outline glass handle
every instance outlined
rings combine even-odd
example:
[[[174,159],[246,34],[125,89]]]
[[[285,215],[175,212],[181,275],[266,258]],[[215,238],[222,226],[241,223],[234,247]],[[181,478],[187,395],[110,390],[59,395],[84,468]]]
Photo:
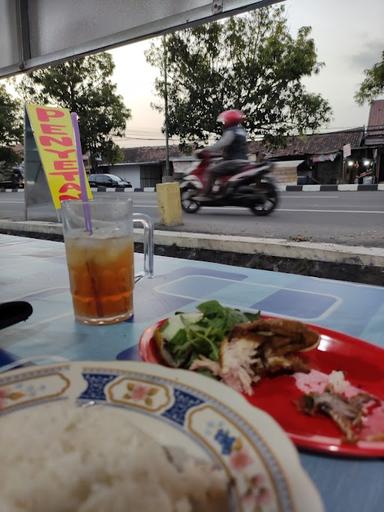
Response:
[[[144,257],[144,274],[135,275],[135,283],[143,277],[147,277],[152,278],[154,271],[154,229],[152,220],[147,214],[143,214],[133,213],[133,222],[134,226],[138,224],[143,227],[144,231],[143,249]]]

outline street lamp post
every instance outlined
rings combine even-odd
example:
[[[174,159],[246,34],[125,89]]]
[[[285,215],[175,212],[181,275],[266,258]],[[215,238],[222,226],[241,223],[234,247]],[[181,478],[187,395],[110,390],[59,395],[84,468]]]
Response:
[[[169,154],[169,140],[168,117],[168,90],[167,73],[168,59],[166,41],[166,37],[164,34],[163,38],[163,42],[164,58],[163,62],[164,74],[164,105],[165,117],[164,122],[165,142],[166,150],[165,171],[165,175],[167,181],[170,175]]]

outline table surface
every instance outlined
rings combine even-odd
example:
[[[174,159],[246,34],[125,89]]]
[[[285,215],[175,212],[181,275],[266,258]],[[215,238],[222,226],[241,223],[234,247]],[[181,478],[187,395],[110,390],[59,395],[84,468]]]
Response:
[[[135,293],[135,313],[134,320],[111,326],[86,326],[74,322],[63,243],[0,235],[0,301],[28,300],[35,310],[29,320],[2,330],[0,337],[0,366],[13,358],[26,358],[38,355],[57,355],[73,360],[93,360],[138,359],[137,348],[138,339],[145,328],[178,310],[193,310],[202,300],[217,299],[227,305],[247,309],[259,309],[266,313],[288,316],[348,333],[384,347],[384,288],[352,283],[194,261],[155,256],[155,278],[140,280]],[[370,512],[382,510],[384,501],[384,462],[381,458],[368,460],[336,457],[300,452],[301,462],[319,489],[327,512]],[[135,265],[138,270],[142,265],[142,255],[135,253]]]

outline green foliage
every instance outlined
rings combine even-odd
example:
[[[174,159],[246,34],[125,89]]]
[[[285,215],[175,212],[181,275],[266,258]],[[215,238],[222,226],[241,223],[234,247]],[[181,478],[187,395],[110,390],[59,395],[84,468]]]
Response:
[[[221,128],[215,120],[221,111],[232,108],[242,109],[247,117],[247,127],[251,136],[263,136],[271,142],[279,140],[289,134],[313,131],[330,120],[331,110],[329,103],[319,95],[307,92],[302,82],[303,78],[318,72],[323,64],[317,62],[317,54],[310,27],[301,27],[295,38],[289,33],[284,7],[265,7],[243,15],[185,30],[167,36],[165,43],[152,44],[146,55],[147,61],[161,70],[161,75],[155,85],[158,96],[164,97],[164,62],[167,61],[169,117],[169,135],[178,135],[184,144],[198,140],[207,141],[210,134],[220,134]],[[156,109],[163,110],[158,104]]]
[[[4,161],[8,164],[15,164],[19,159],[18,155],[13,151],[12,146],[21,142],[23,134],[20,103],[8,93],[4,85],[0,84],[0,161]]]
[[[355,95],[355,100],[359,105],[363,105],[365,102],[370,103],[376,98],[384,93],[384,50],[381,55],[381,61],[375,64],[372,68],[365,70],[365,78],[361,84],[359,89]]]
[[[0,163],[5,162],[6,167],[7,166],[13,166],[21,162],[22,160],[22,156],[18,153],[16,153],[12,147],[2,146],[0,144]]]
[[[260,313],[243,312],[239,310],[224,306],[214,299],[197,305],[197,310],[204,315],[194,321],[183,321],[183,313],[177,313],[172,317],[162,326],[161,330],[164,337],[163,343],[165,344],[164,348],[168,353],[177,366],[188,368],[193,360],[200,356],[206,357],[214,361],[218,361],[221,343],[235,325],[246,322],[255,320],[259,318]],[[167,328],[171,322],[175,322],[179,327],[170,339],[166,338]],[[182,318],[181,323],[176,317]]]
[[[90,151],[93,167],[96,167],[96,159],[99,155],[108,163],[116,163],[121,157],[120,148],[112,141],[112,136],[123,136],[125,132],[126,122],[131,116],[130,110],[125,106],[122,97],[116,93],[116,85],[110,82],[114,67],[112,56],[108,52],[81,58],[32,72],[23,79],[19,87],[19,91],[24,100],[42,104],[51,104],[67,108],[72,112],[78,112],[82,146],[83,152]]]

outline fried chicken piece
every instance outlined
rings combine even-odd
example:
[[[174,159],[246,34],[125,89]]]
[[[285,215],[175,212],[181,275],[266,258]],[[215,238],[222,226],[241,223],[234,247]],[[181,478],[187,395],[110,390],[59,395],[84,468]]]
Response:
[[[355,429],[360,427],[362,423],[363,411],[363,405],[372,400],[372,396],[362,393],[352,398],[348,399],[333,392],[332,388],[327,388],[323,393],[310,393],[303,396],[299,401],[298,405],[300,410],[306,414],[313,415],[317,412],[330,416],[339,427],[345,435],[346,440],[351,443],[358,442],[358,434]]]
[[[296,371],[307,372],[310,370],[304,361],[294,354],[301,351],[316,347],[320,337],[316,332],[311,330],[304,324],[298,321],[284,319],[272,318],[270,319],[261,319],[251,322],[240,324],[234,327],[229,337],[230,343],[237,343],[240,341],[252,341],[257,348],[258,359],[262,362],[257,367],[253,366],[252,369],[256,375],[262,376],[267,375],[275,375],[281,373],[292,373]]]
[[[267,374],[273,375],[281,373],[293,373],[298,372],[307,373],[309,369],[306,363],[299,357],[292,354],[284,356],[276,355],[269,356],[264,363],[264,367]]]
[[[282,373],[305,372],[309,371],[307,364],[294,353],[312,348],[318,343],[319,335],[298,321],[281,319],[263,319],[236,325],[226,339],[220,344],[220,357],[218,362],[212,361],[202,356],[194,360],[190,368],[191,370],[208,369],[216,376],[235,389],[248,394],[252,394],[252,385],[265,375],[276,375]]]
[[[237,338],[247,338],[258,339],[263,343],[267,342],[268,346],[272,347],[280,352],[281,354],[305,350],[315,347],[319,341],[319,335],[314,331],[310,329],[303,323],[295,320],[275,318],[260,319],[235,326],[230,335],[230,339]]]

